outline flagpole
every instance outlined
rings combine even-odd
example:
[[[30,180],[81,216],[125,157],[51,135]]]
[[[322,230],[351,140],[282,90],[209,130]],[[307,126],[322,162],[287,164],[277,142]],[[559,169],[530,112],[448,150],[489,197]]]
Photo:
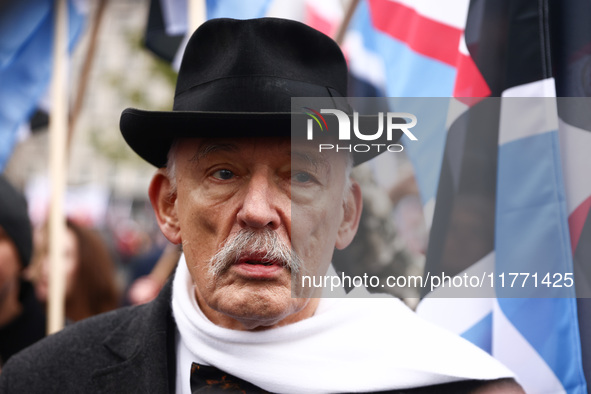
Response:
[[[76,95],[74,96],[73,105],[70,114],[68,127],[67,144],[67,154],[69,154],[76,125],[83,106],[91,70],[93,65],[97,47],[98,35],[105,11],[107,3],[107,0],[98,0],[93,23],[90,35],[88,47],[80,76],[78,80]]]
[[[67,117],[68,106],[66,81],[67,39],[67,32],[68,14],[66,0],[55,0],[54,5],[55,16],[53,58],[53,69],[51,87],[51,99],[52,107],[50,115],[49,129],[50,145],[49,159],[51,190],[51,202],[49,220],[49,281],[48,314],[47,330],[48,334],[56,332],[63,328],[65,315],[65,280],[63,264],[63,249],[65,233],[64,202],[64,195],[66,180],[66,147],[68,122]]]
[[[343,42],[345,33],[348,27],[359,2],[359,0],[350,0],[342,22],[337,31],[334,38],[338,45],[341,46]]]
[[[188,21],[189,35],[197,29],[206,19],[206,0],[188,0]]]

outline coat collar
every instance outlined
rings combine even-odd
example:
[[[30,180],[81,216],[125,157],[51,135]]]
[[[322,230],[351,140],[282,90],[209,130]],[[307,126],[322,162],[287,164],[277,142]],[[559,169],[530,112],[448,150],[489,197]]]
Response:
[[[99,392],[144,392],[173,393],[175,380],[175,341],[176,329],[170,306],[172,284],[170,280],[155,300],[145,305],[129,309],[127,314],[120,323],[103,342],[103,346],[113,355],[112,363],[95,371],[93,375],[93,380]]]

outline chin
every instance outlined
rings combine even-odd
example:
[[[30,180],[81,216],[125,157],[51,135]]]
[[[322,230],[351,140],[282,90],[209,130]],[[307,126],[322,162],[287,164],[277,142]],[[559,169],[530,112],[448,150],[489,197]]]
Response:
[[[243,289],[238,290],[232,290],[232,294],[228,297],[221,298],[214,309],[235,320],[247,330],[264,329],[277,327],[293,321],[298,314],[307,305],[308,299],[291,298],[291,288],[283,289]]]

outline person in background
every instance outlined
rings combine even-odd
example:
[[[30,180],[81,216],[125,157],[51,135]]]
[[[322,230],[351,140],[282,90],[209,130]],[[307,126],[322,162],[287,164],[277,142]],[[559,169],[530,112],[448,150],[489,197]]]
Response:
[[[127,293],[127,298],[131,305],[138,305],[146,303],[152,300],[156,297],[175,269],[181,254],[180,248],[176,245],[172,244],[168,244],[164,250],[161,256],[149,274],[140,277],[133,281]]]
[[[46,319],[43,310],[35,296],[33,286],[23,278],[23,271],[28,265],[31,259],[32,251],[32,232],[25,198],[6,180],[4,176],[0,175],[0,367],[14,354],[45,336]]]
[[[64,262],[66,277],[66,303],[65,307],[66,319],[73,322],[117,308],[120,304],[120,291],[117,282],[114,262],[106,245],[98,233],[90,229],[77,224],[67,219],[67,229],[65,238]],[[49,240],[47,226],[44,226],[39,235],[37,248],[30,272],[30,276],[35,285],[35,291],[38,298],[42,303],[46,303],[48,298],[48,277],[49,271],[48,244]]]

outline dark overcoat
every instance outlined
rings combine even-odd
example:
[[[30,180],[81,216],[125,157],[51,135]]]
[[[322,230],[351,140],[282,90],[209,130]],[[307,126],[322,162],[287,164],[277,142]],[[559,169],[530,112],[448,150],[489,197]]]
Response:
[[[140,306],[128,307],[83,320],[55,334],[50,336],[12,357],[0,372],[0,393],[174,393],[175,360],[174,353],[175,328],[170,305],[172,287],[170,281],[153,302]]]
[[[155,300],[145,305],[128,307],[83,320],[37,343],[12,357],[0,373],[0,394],[25,393],[63,394],[71,393],[175,393],[175,342],[176,328],[172,314],[171,304],[172,282],[168,282]],[[388,391],[392,393],[424,394],[431,393],[469,393],[489,383],[471,380],[420,388]],[[499,392],[507,392],[515,387],[513,380],[500,380]],[[217,392],[213,388],[205,392]],[[234,393],[224,389],[223,393]],[[359,377],[366,380],[372,377]]]

